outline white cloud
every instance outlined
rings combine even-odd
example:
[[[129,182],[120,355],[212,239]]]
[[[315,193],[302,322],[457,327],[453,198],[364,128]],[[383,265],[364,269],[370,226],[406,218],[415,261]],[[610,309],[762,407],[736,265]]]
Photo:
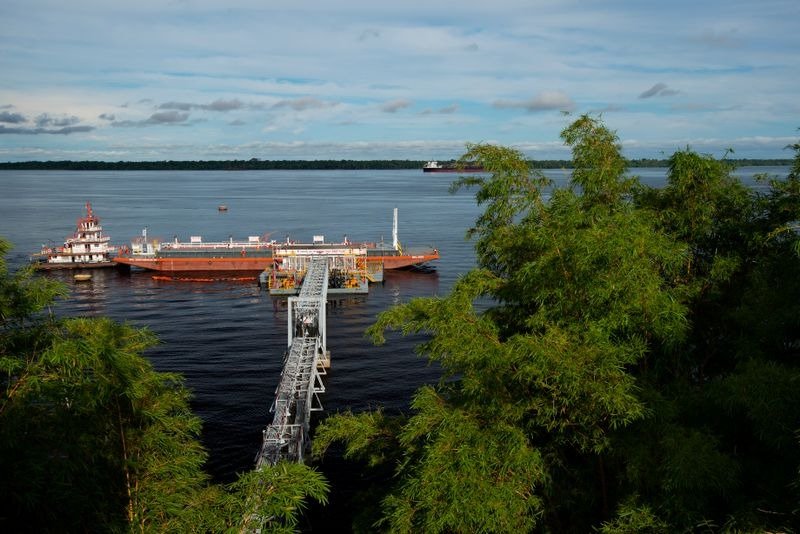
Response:
[[[443,107],[436,109],[427,108],[419,113],[422,115],[429,115],[438,114],[447,115],[456,113],[459,109],[459,105],[457,103],[453,103],[453,104]]]
[[[173,110],[154,113],[148,118],[143,120],[131,120],[115,121],[110,124],[115,127],[139,127],[154,126],[173,125],[184,124],[189,119],[190,113]]]
[[[272,108],[290,108],[296,111],[303,111],[311,109],[317,109],[329,107],[337,105],[337,102],[330,102],[311,97],[304,97],[300,98],[280,100],[272,105]]]
[[[79,118],[75,116],[62,116],[58,117],[52,116],[46,113],[44,113],[34,118],[35,125],[40,128],[47,127],[65,127],[72,126],[80,122]]]
[[[565,111],[571,111],[575,109],[575,104],[569,96],[560,91],[545,91],[528,100],[520,100],[516,101],[508,100],[498,100],[493,103],[493,107],[502,109],[506,108],[515,109],[523,109],[529,112],[535,112],[552,110]]]
[[[738,48],[744,45],[744,42],[739,34],[738,30],[734,28],[722,31],[709,28],[702,31],[696,38],[698,42],[705,46],[727,48]]]
[[[13,112],[4,111],[0,111],[0,122],[5,123],[17,124],[27,122],[25,116],[19,113]]]
[[[669,88],[665,83],[659,82],[654,85],[650,88],[639,95],[638,98],[643,99],[650,98],[656,96],[673,96],[679,94],[679,91]]]
[[[371,39],[376,39],[380,37],[380,31],[375,29],[368,28],[361,32],[358,38],[359,41],[365,41]]]
[[[412,106],[412,102],[406,99],[397,99],[385,103],[381,105],[381,110],[387,113],[395,113],[398,111]]]
[[[227,100],[219,98],[208,104],[199,104],[183,102],[167,102],[159,105],[158,109],[176,110],[183,111],[187,111],[195,109],[222,112],[226,112],[243,108],[247,106],[237,98]]]

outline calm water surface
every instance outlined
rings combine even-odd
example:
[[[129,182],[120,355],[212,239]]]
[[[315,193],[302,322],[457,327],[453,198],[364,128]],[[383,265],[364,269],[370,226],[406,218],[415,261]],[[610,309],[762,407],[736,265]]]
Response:
[[[58,242],[71,233],[87,199],[115,244],[125,244],[147,226],[149,236],[168,239],[202,235],[205,240],[245,239],[249,234],[309,241],[314,234],[324,234],[329,241],[391,239],[392,208],[399,208],[401,242],[411,246],[436,246],[442,254],[433,273],[387,271],[384,284],[371,286],[369,295],[332,300],[328,312],[328,345],[334,362],[322,400],[327,413],[348,409],[356,411],[380,405],[390,410],[404,409],[416,387],[438,379],[438,371],[413,352],[419,338],[390,337],[386,345],[375,347],[362,335],[380,311],[414,297],[446,294],[458,277],[475,265],[474,251],[463,236],[480,212],[470,192],[447,193],[452,175],[426,175],[419,171],[256,171],[226,172],[160,171],[140,172],[0,171],[0,234],[15,245],[8,259],[12,268],[23,264],[43,243]],[[211,454],[209,469],[219,480],[231,480],[235,473],[251,468],[261,441],[261,431],[272,418],[268,412],[278,380],[286,339],[286,300],[271,297],[251,282],[188,283],[155,281],[148,272],[98,270],[90,282],[74,283],[69,273],[54,273],[71,287],[71,297],[55,306],[56,313],[67,316],[107,316],[155,331],[162,343],[146,353],[157,369],[182,373],[194,395],[193,408],[204,421],[203,440]],[[664,169],[638,169],[633,171],[647,184],[657,186],[664,182]],[[752,186],[754,173],[768,172],[785,177],[786,168],[741,168],[737,174]],[[546,171],[560,185],[569,179],[565,171]],[[217,205],[227,204],[228,212],[218,212]]]

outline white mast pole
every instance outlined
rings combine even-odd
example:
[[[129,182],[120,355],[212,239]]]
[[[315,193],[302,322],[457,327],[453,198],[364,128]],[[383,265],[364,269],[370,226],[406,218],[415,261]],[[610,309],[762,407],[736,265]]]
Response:
[[[393,211],[393,229],[392,233],[393,243],[393,247],[396,251],[399,247],[398,238],[398,208],[395,207]]]

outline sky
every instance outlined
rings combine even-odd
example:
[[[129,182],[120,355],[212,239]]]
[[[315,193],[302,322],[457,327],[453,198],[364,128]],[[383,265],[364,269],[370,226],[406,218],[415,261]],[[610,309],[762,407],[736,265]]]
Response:
[[[486,0],[403,1],[349,0],[136,0],[2,0],[0,8],[0,161],[56,160],[375,159],[447,160],[464,154],[466,143],[495,143],[513,147],[532,159],[568,159],[569,151],[558,137],[561,130],[582,113],[598,116],[617,134],[627,158],[663,158],[684,147],[721,158],[729,148],[739,158],[792,158],[785,146],[800,139],[800,4],[795,0],[592,1]]]

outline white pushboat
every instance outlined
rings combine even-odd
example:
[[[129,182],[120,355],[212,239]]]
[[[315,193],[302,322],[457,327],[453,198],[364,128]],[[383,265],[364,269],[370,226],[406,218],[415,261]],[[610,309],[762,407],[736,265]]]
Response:
[[[40,252],[32,256],[32,260],[35,266],[40,269],[63,269],[116,267],[113,259],[116,249],[109,245],[110,237],[103,234],[99,219],[92,211],[91,204],[86,202],[86,215],[78,219],[75,232],[65,240],[63,246],[51,247],[43,245]]]

